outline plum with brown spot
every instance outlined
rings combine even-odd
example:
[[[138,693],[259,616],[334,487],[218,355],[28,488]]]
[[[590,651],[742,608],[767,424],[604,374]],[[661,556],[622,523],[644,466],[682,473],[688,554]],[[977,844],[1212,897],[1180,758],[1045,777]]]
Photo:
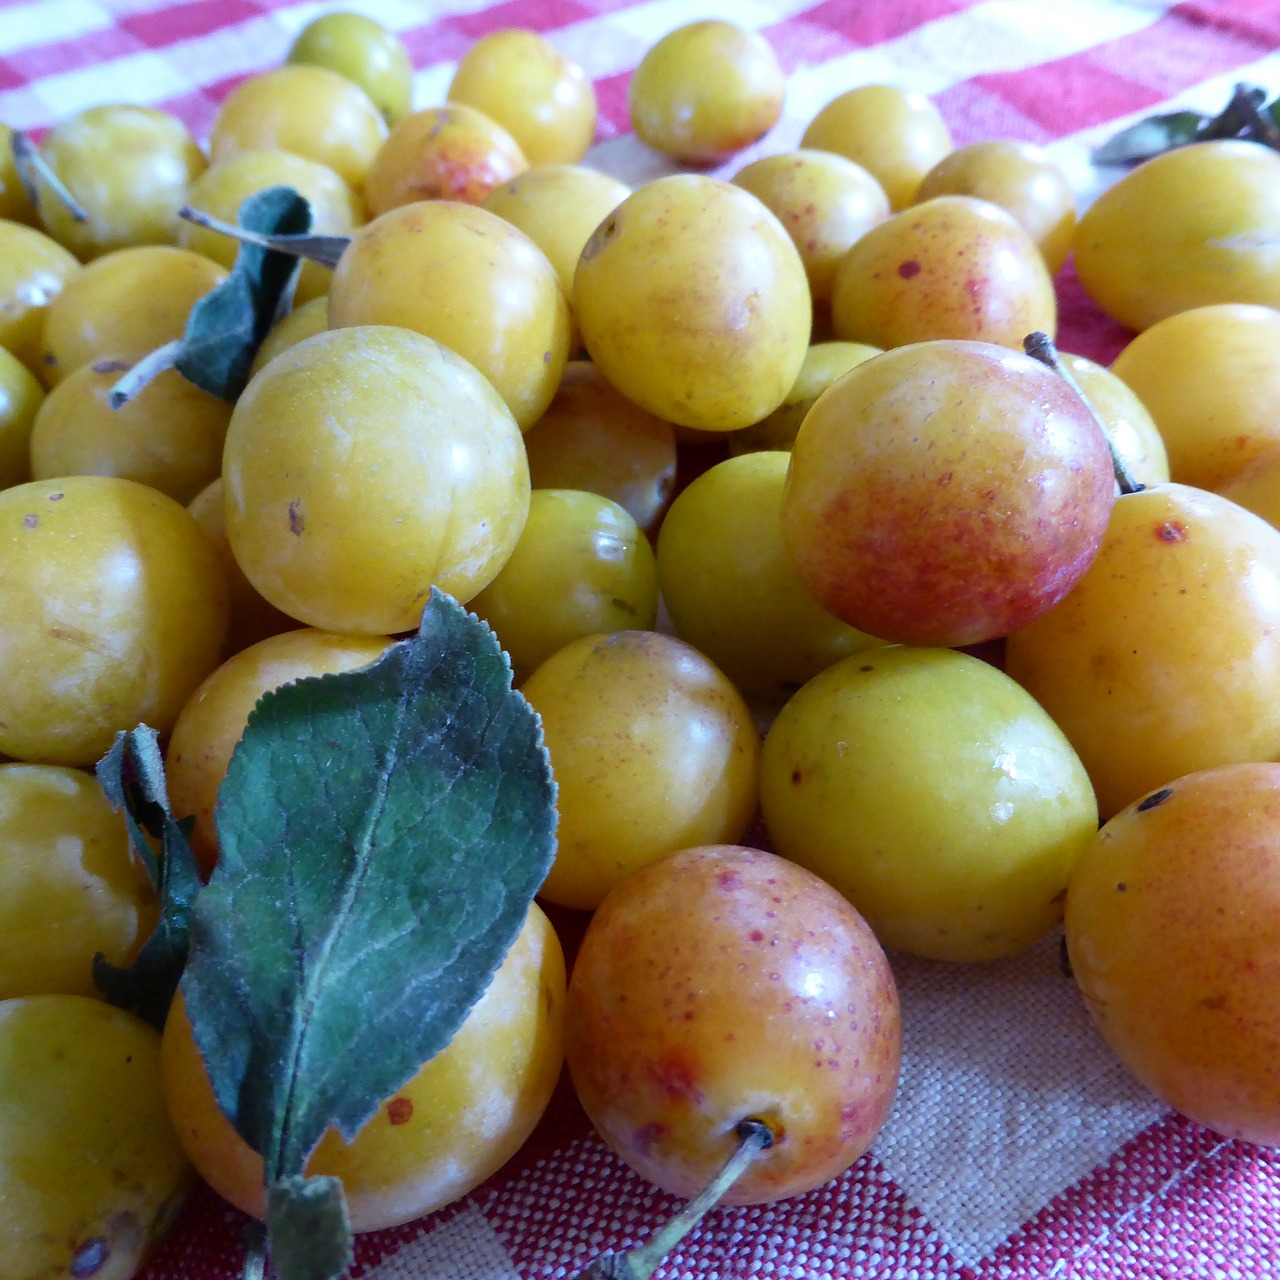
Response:
[[[1226,498],[1184,484],[1155,484],[1116,500],[1097,558],[1066,599],[1006,641],[1006,671],[1035,697],[1067,735],[1093,781],[1103,819],[1184,774],[1235,762],[1280,759],[1280,705],[1273,693],[1280,684],[1280,531]]]
[[[307,1174],[341,1179],[355,1233],[383,1230],[437,1211],[470,1192],[511,1158],[528,1139],[552,1096],[560,1075],[565,978],[564,955],[552,924],[536,905],[531,905],[524,926],[484,991],[446,1047],[422,1065],[347,1141],[335,1126],[326,1132],[308,1161]],[[180,995],[168,1019],[161,1053],[168,1111],[183,1118],[180,1140],[198,1173],[225,1199],[240,1210],[261,1217],[265,1208],[262,1159],[249,1148],[220,1111]]]
[[[737,1126],[752,1118],[767,1124],[774,1138],[728,1195],[729,1204],[766,1203],[819,1186],[851,1166],[867,1148],[886,1119],[896,1088],[902,1048],[897,994],[887,960],[869,927],[843,897],[816,876],[770,853],[725,844],[685,850],[644,868],[612,889],[588,927],[570,983],[566,1058],[579,1097],[600,1134],[631,1167],[669,1192],[691,1198],[707,1185],[738,1144]],[[695,994],[684,1018],[673,1022],[663,1003],[679,974]],[[775,919],[761,927],[771,903]]]
[[[1028,332],[1055,332],[1056,300],[1051,276],[1034,241],[1012,216],[992,203],[967,197],[938,197],[893,216],[871,228],[851,246],[835,272],[831,295],[833,327],[838,338],[888,348],[921,341],[946,338],[985,341],[1017,348]]]
[[[1076,865],[1067,891],[1066,936],[1073,970],[1098,1029],[1126,1066],[1161,1099],[1224,1136],[1273,1147],[1280,1146],[1280,866],[1280,764],[1243,763],[1193,773],[1131,805],[1104,826]]]

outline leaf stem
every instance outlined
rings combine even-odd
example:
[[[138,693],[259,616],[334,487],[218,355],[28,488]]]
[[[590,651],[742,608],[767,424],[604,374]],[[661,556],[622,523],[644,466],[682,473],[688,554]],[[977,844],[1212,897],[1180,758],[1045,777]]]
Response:
[[[610,1254],[597,1258],[577,1280],[649,1280],[667,1256],[700,1222],[705,1215],[718,1204],[748,1168],[756,1156],[773,1145],[773,1135],[767,1124],[757,1119],[745,1119],[734,1129],[740,1145],[703,1191],[663,1227],[644,1245],[621,1254]]]
[[[308,259],[331,269],[335,266],[352,237],[337,235],[290,234],[278,235],[264,234],[230,224],[191,206],[185,206],[178,211],[178,217],[197,226],[223,234],[240,242],[254,245],[270,251],[277,251]]]
[[[1266,96],[1260,91],[1251,91],[1248,85],[1238,84],[1228,109],[1233,109],[1244,122],[1242,136],[1270,147],[1274,150],[1280,150],[1280,128],[1269,115],[1264,115],[1260,108]]]
[[[161,374],[174,366],[183,344],[181,339],[166,344],[152,352],[136,364],[114,384],[109,393],[108,402],[111,409],[119,410],[136,396],[152,381]]]
[[[267,1249],[267,1232],[263,1222],[253,1221],[246,1226],[243,1234],[245,1250],[242,1280],[267,1280],[268,1274]]]
[[[1242,137],[1272,145],[1268,139],[1258,136],[1256,130],[1259,125],[1265,126],[1259,116],[1259,107],[1265,99],[1265,90],[1241,82],[1234,86],[1231,98],[1220,113],[1206,122],[1198,131],[1193,141],[1223,140]]]
[[[82,223],[89,221],[89,214],[71,193],[26,133],[20,130],[12,130],[10,144],[17,174],[32,203],[39,209],[41,195],[39,185],[42,180],[52,193],[68,210],[75,222]]]
[[[1098,426],[1110,452],[1115,479],[1122,495],[1128,495],[1141,491],[1145,486],[1136,481],[1118,450],[1106,425],[1069,370],[1062,361],[1054,344],[1047,334],[1037,331],[1024,338],[1023,346],[1026,353],[1055,372],[1082,401]]]

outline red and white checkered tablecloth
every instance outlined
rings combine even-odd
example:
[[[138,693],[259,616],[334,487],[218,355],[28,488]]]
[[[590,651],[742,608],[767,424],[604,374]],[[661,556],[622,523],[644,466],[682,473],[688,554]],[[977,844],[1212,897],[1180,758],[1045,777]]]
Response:
[[[1169,1114],[1126,1075],[1097,1039],[1051,938],[1028,955],[989,966],[961,968],[894,958],[906,1026],[906,1060],[895,1112],[871,1153],[847,1174],[812,1194],[770,1207],[719,1210],[668,1260],[661,1278],[1001,1280],[1005,1278],[1229,1280],[1280,1275],[1280,1155],[1223,1139]],[[1124,122],[1174,102],[1215,111],[1241,78],[1280,92],[1280,0],[821,0],[351,0],[341,7],[360,9],[402,33],[416,64],[418,106],[442,101],[455,62],[475,37],[505,26],[532,26],[585,67],[596,83],[602,114],[591,162],[633,183],[670,168],[627,133],[626,92],[629,74],[653,40],[684,21],[718,15],[765,31],[792,78],[784,119],[766,139],[729,165],[796,145],[806,123],[834,94],[860,83],[893,82],[933,94],[960,143],[995,136],[1046,144],[1086,201],[1109,178],[1089,166],[1088,148]],[[282,0],[0,0],[0,121],[36,131],[89,104],[125,100],[163,106],[205,132],[218,102],[240,79],[281,60],[296,31],[326,6]],[[369,1280],[539,1280],[574,1276],[592,1256],[641,1241],[676,1205],[632,1174],[596,1139],[565,1085],[532,1140],[506,1168],[462,1202],[429,1219],[358,1240],[356,1276]],[[203,1191],[145,1271],[143,1280],[234,1280],[242,1219]],[[1068,266],[1061,279],[1062,347],[1108,360],[1126,337],[1081,295]]]

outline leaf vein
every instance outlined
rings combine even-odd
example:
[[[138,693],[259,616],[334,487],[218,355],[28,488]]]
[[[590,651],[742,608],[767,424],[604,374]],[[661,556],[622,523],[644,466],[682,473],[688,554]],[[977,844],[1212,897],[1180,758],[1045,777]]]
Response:
[[[302,1174],[308,1152],[292,1152],[292,1120],[294,1116],[294,1098],[301,1076],[299,1066],[305,1052],[310,1020],[326,980],[329,961],[351,915],[370,867],[377,828],[386,810],[388,787],[397,761],[408,710],[406,696],[402,693],[396,698],[396,712],[391,734],[381,761],[378,778],[365,813],[365,821],[355,843],[355,866],[345,885],[336,911],[317,950],[315,961],[308,970],[303,960],[303,982],[298,1016],[287,1049],[286,1094],[283,1114],[285,1122],[271,1162],[276,1180],[294,1174]],[[297,1168],[284,1167],[289,1160],[296,1162]]]

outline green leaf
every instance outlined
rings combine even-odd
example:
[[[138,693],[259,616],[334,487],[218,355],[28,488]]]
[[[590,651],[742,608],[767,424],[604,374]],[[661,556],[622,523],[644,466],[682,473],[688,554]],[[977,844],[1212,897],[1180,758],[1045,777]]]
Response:
[[[353,1262],[352,1237],[346,1203],[341,1181],[333,1176],[309,1178],[290,1177],[268,1187],[266,1197],[266,1221],[271,1240],[274,1269],[279,1280],[330,1280],[343,1274]]]
[[[1137,163],[1167,151],[1196,142],[1240,138],[1257,142],[1280,150],[1280,120],[1275,111],[1280,102],[1264,107],[1266,96],[1264,88],[1238,82],[1222,111],[1211,117],[1190,110],[1156,115],[1120,132],[1093,153],[1093,162],[1100,165]]]
[[[1180,111],[1151,117],[1121,131],[1092,152],[1093,163],[1100,165],[1127,164],[1140,162],[1167,151],[1193,142],[1209,118],[1195,111]]]
[[[233,402],[244,388],[256,350],[275,323],[290,311],[300,263],[296,256],[241,243],[232,272],[223,285],[198,301],[192,310],[175,367],[185,378],[211,393]],[[304,234],[310,231],[313,216],[308,201],[293,189],[280,186],[254,193],[243,202],[238,215],[240,225],[254,232]]]
[[[156,928],[133,964],[126,968],[113,965],[100,952],[93,957],[93,979],[108,1001],[145,1019],[161,1030],[188,956],[191,908],[202,884],[188,838],[195,819],[174,820],[169,807],[157,732],[144,725],[120,735],[96,769],[105,796],[116,810],[123,810],[132,847],[148,871],[160,897],[161,915]],[[157,858],[151,840],[160,841],[160,853]]]
[[[417,633],[362,671],[301,680],[263,696],[249,720],[218,797],[219,864],[195,908],[191,958],[181,988],[219,1104],[245,1140],[265,1157],[267,1184],[302,1173],[309,1154],[330,1124],[349,1138],[428,1060],[447,1044],[511,946],[554,856],[555,794],[537,715],[511,684],[510,666],[488,626],[434,589]]]
[[[139,392],[158,373],[171,366],[194,385],[233,404],[246,385],[254,356],[269,331],[291,308],[300,263],[296,255],[242,242],[233,269],[224,282],[194,304],[182,339],[144,359],[111,389],[110,404],[117,409]],[[313,216],[308,201],[290,187],[278,186],[254,193],[245,200],[239,211],[239,224],[253,233],[299,235],[309,233]]]

